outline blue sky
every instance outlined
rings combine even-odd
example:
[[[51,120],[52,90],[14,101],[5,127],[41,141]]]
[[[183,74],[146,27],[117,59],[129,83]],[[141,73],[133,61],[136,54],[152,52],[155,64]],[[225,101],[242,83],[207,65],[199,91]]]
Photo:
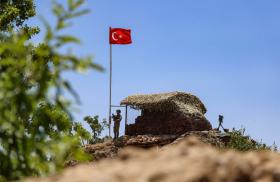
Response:
[[[276,0],[232,0],[228,1],[220,0],[147,0],[138,1],[124,0],[88,0],[84,7],[91,9],[91,14],[75,20],[74,26],[65,32],[80,37],[83,43],[80,47],[75,46],[73,50],[77,55],[93,55],[95,62],[100,64],[106,69],[104,73],[91,71],[84,75],[70,74],[66,75],[81,96],[82,105],[77,106],[81,112],[74,114],[77,121],[82,121],[83,116],[96,114],[103,118],[107,117],[108,107],[109,69],[109,55],[108,32],[108,26],[128,28],[132,29],[133,45],[113,45],[113,104],[117,104],[126,96],[139,93],[156,93],[174,91],[180,91],[189,92],[199,97],[207,107],[208,111],[206,116],[216,128],[218,115],[223,114],[225,118],[224,126],[228,128],[245,126],[248,134],[271,145],[274,141],[280,145],[280,140],[278,133],[280,126],[279,116],[280,112],[280,86],[279,82],[280,74],[280,1]],[[37,14],[46,17],[51,23],[55,20],[51,14],[51,1],[41,0],[36,0]],[[40,24],[38,18],[34,18],[29,22],[33,24]],[[41,39],[41,34],[34,39]]]

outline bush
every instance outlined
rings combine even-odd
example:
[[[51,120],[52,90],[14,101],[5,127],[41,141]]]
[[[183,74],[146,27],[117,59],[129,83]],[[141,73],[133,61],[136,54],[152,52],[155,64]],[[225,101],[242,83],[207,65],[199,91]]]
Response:
[[[249,136],[246,136],[245,133],[245,128],[242,128],[238,130],[233,129],[231,133],[230,131],[230,141],[227,145],[226,147],[228,148],[235,149],[241,151],[261,150],[277,150],[277,146],[275,145],[271,146],[267,146],[267,145],[261,142],[258,142],[254,140]]]
[[[88,116],[84,117],[84,121],[86,121],[89,125],[92,131],[92,137],[89,143],[93,144],[102,142],[104,141],[100,138],[99,138],[103,130],[109,127],[108,123],[107,123],[106,119],[102,119],[104,120],[101,122],[99,122],[99,116],[95,115],[97,116]]]
[[[70,44],[76,44],[80,42],[79,39],[70,35],[65,35],[61,32],[71,25],[71,19],[87,13],[87,9],[79,9],[85,0],[68,0],[67,8],[54,2],[53,11],[57,18],[56,26],[52,27],[44,20],[46,31],[44,39],[40,44],[34,44],[29,38],[36,33],[38,29],[29,28],[27,25],[23,25],[23,21],[34,15],[33,11],[34,7],[32,0],[26,0],[20,1],[10,0],[1,2],[0,15],[1,26],[0,33],[0,102],[0,180],[16,180],[24,176],[37,175],[43,175],[53,173],[60,169],[64,166],[64,162],[70,157],[79,160],[88,160],[87,156],[79,148],[81,142],[81,138],[87,138],[86,134],[81,136],[81,132],[72,132],[74,124],[69,109],[71,105],[70,101],[63,97],[63,92],[69,92],[77,99],[77,95],[69,82],[62,77],[62,74],[67,71],[79,72],[93,68],[97,70],[102,70],[99,66],[93,63],[90,57],[78,57],[70,52],[65,53],[60,51]],[[20,8],[26,8],[24,11]]]

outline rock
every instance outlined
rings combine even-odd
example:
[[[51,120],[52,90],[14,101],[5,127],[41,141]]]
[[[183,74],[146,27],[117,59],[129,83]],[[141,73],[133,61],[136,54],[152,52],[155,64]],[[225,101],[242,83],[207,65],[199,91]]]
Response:
[[[215,131],[191,131],[193,132],[188,132],[182,135],[145,135],[129,136],[125,135],[115,140],[107,140],[106,142],[97,144],[90,144],[85,146],[85,151],[93,156],[94,160],[100,160],[106,158],[112,158],[117,157],[118,151],[122,148],[127,146],[131,146],[145,148],[158,147],[162,147],[166,148],[183,140],[187,137],[191,136],[195,136],[205,143],[209,143],[213,145],[222,148],[228,141],[229,134],[224,134],[218,133]],[[67,162],[67,166],[72,166],[77,163],[69,162],[69,165]]]
[[[91,145],[93,144],[86,145],[84,148],[87,153],[91,154],[94,160],[98,160],[106,158],[113,158],[117,156],[118,150],[119,150],[117,146],[115,146],[113,140],[102,143],[96,144]]]
[[[132,182],[178,182],[182,181],[187,182],[223,182],[227,181],[240,182],[255,181],[259,182],[274,181],[280,181],[280,154],[271,152],[251,152],[243,153],[231,150],[224,150],[218,149],[193,137],[188,137],[181,140],[164,150],[158,150],[154,148],[147,150],[136,148],[127,148],[120,152],[119,157],[115,159],[103,160],[94,165],[82,165],[67,169],[62,173],[56,176],[45,178],[28,179],[27,182],[78,182],[78,181],[89,182],[93,181],[100,182]]]

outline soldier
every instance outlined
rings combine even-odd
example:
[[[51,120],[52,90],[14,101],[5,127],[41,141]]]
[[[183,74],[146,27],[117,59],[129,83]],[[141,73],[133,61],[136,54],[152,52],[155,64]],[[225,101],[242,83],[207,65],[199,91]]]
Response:
[[[218,132],[221,126],[223,129],[224,130],[225,130],[223,126],[222,127],[224,117],[221,115],[219,115],[219,121]]]
[[[121,113],[121,110],[116,110],[117,115],[116,113],[116,115],[112,114],[112,116],[114,123],[114,139],[118,138],[119,136],[119,131],[120,123],[122,119],[122,117],[120,113]]]

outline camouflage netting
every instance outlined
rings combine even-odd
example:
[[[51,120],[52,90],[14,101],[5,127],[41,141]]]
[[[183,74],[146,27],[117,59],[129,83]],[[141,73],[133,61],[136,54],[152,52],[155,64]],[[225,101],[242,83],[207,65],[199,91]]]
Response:
[[[126,135],[136,135],[151,134],[155,135],[170,134],[182,134],[189,131],[197,131],[210,130],[212,127],[210,123],[204,116],[207,110],[204,105],[199,98],[195,96],[188,93],[178,92],[172,92],[170,93],[156,94],[140,95],[130,96],[124,99],[121,103],[123,105],[127,105],[133,108],[142,110],[142,115],[136,118],[135,124],[131,124],[126,126]]]
[[[121,101],[121,105],[126,105],[131,106],[131,107],[136,109],[147,110],[151,112],[174,112],[188,116],[193,114],[194,115],[202,115],[206,113],[206,108],[199,98],[191,94],[182,92],[169,92],[171,93],[154,94],[138,95],[130,96]]]

